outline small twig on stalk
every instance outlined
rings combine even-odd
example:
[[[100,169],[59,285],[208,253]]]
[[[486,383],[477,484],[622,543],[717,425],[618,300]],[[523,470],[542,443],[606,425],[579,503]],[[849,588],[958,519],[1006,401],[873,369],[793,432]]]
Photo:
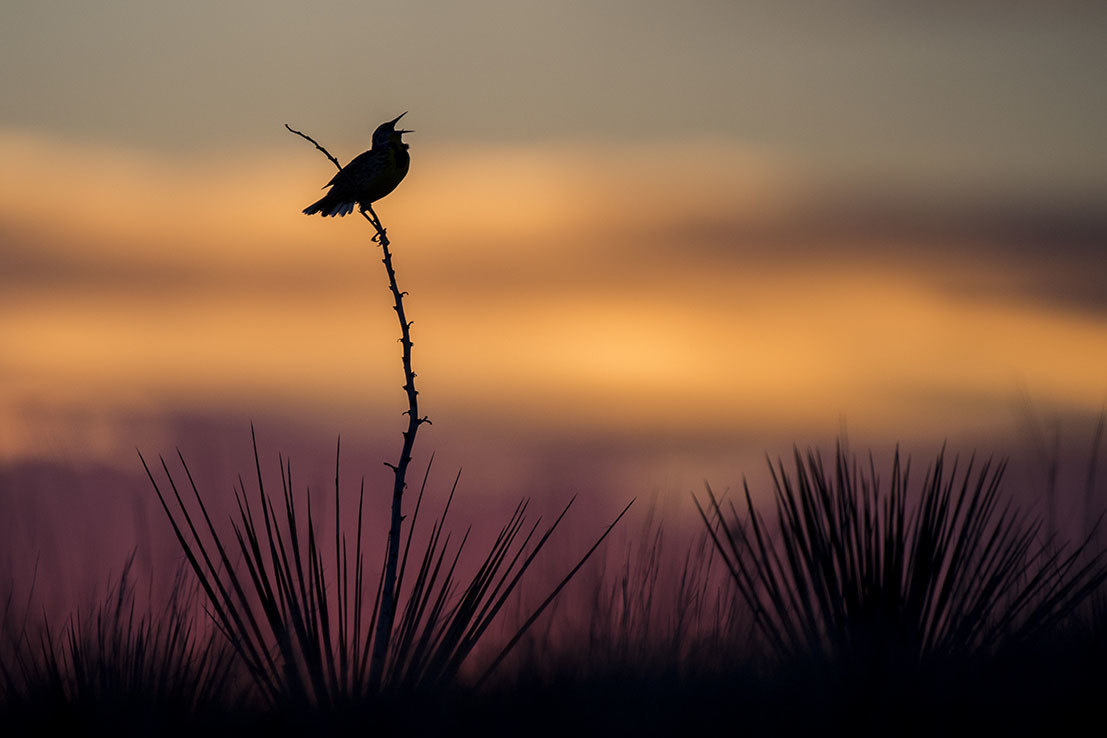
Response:
[[[377,622],[370,665],[369,685],[374,690],[379,688],[388,654],[396,608],[396,586],[402,512],[402,499],[406,484],[406,475],[419,425],[431,422],[426,416],[419,417],[415,373],[412,368],[412,343],[410,335],[411,322],[407,321],[403,300],[407,292],[399,290],[386,231],[370,204],[366,203],[361,206],[361,214],[373,227],[376,233],[372,240],[380,244],[383,252],[382,262],[385,266],[401,332],[402,360],[405,383],[402,388],[407,395],[408,409],[404,412],[408,417],[407,429],[403,433],[403,443],[397,464],[385,463],[395,473],[387,554]],[[341,166],[337,159],[311,137],[284,124],[288,130],[310,142],[341,170]]]
[[[298,130],[292,129],[286,122],[285,126],[287,130],[305,139],[311,143],[329,159],[340,171],[342,167],[338,160],[316,141],[311,137]]]

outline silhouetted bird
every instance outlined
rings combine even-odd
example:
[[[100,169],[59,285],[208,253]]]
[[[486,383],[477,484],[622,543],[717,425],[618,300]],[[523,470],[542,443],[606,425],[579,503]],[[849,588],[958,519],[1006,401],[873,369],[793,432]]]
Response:
[[[323,198],[306,208],[303,213],[309,215],[320,213],[324,216],[342,216],[352,213],[356,203],[361,212],[365,212],[369,205],[391,193],[408,173],[410,164],[409,146],[401,140],[402,135],[413,131],[395,129],[396,124],[406,113],[379,126],[374,133],[370,150],[357,156],[344,167],[324,186],[333,188]]]

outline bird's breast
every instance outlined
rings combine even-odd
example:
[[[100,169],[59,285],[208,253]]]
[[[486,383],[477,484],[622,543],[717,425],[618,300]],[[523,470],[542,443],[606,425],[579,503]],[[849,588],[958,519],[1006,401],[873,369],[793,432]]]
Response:
[[[402,144],[392,146],[392,152],[393,164],[397,171],[398,177],[401,178],[406,175],[410,167],[410,154],[408,153],[407,146]]]

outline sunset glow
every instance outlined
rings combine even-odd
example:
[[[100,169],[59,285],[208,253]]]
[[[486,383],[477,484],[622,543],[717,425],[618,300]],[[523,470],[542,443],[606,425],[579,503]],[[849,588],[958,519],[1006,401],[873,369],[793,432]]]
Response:
[[[840,249],[834,224],[794,231],[808,216],[817,181],[770,157],[696,142],[660,154],[646,149],[573,147],[554,152],[516,148],[426,149],[406,189],[383,206],[411,292],[422,373],[433,405],[512,427],[604,435],[642,426],[699,432],[819,435],[843,417],[874,434],[934,437],[1006,426],[1019,388],[1061,412],[1094,415],[1107,393],[1107,317],[1101,312],[1024,301],[1019,289],[1035,272],[968,242],[960,255],[920,233],[856,234],[869,245]],[[328,171],[325,161],[290,136],[288,150],[248,158],[155,156],[125,149],[98,149],[9,132],[0,145],[9,167],[1,197],[9,257],[0,339],[6,347],[0,405],[8,458],[36,453],[20,428],[39,425],[33,414],[102,413],[106,419],[139,411],[179,413],[201,404],[248,416],[257,407],[291,417],[371,418],[393,404],[376,389],[393,385],[397,359],[385,350],[393,331],[363,224],[302,218],[297,210]],[[44,197],[56,172],[68,166],[82,170],[86,195],[66,202]],[[708,224],[721,233],[690,252],[680,241]],[[670,195],[658,184],[663,176],[689,183]],[[598,175],[575,183],[571,174],[598,163]]]

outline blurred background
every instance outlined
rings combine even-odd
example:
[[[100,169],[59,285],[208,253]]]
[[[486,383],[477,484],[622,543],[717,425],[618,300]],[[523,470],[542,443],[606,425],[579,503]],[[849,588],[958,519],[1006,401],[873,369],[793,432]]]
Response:
[[[7,2],[0,36],[0,508],[9,570],[26,572],[36,560],[57,578],[95,578],[134,547],[176,555],[137,456],[184,453],[213,495],[228,495],[237,472],[251,469],[249,425],[255,423],[265,459],[290,454],[305,484],[326,487],[340,434],[351,476],[386,494],[403,423],[398,331],[377,249],[363,220],[303,217],[334,167],[282,124],[308,132],[344,162],[367,148],[374,127],[406,110],[413,163],[407,181],[376,208],[391,233],[401,288],[408,290],[422,406],[434,422],[420,432],[414,465],[424,468],[433,450],[443,486],[464,466],[462,490],[474,510],[525,494],[561,501],[576,492],[606,513],[636,494],[687,511],[689,491],[764,478],[764,458],[848,437],[855,450],[886,454],[899,442],[923,461],[940,449],[1013,456],[1011,481],[1038,502],[1070,474],[1074,490],[1094,486],[1096,431],[1107,397],[1107,9],[1100,3],[713,2],[314,2]],[[1088,511],[1076,501],[1056,517]]]

